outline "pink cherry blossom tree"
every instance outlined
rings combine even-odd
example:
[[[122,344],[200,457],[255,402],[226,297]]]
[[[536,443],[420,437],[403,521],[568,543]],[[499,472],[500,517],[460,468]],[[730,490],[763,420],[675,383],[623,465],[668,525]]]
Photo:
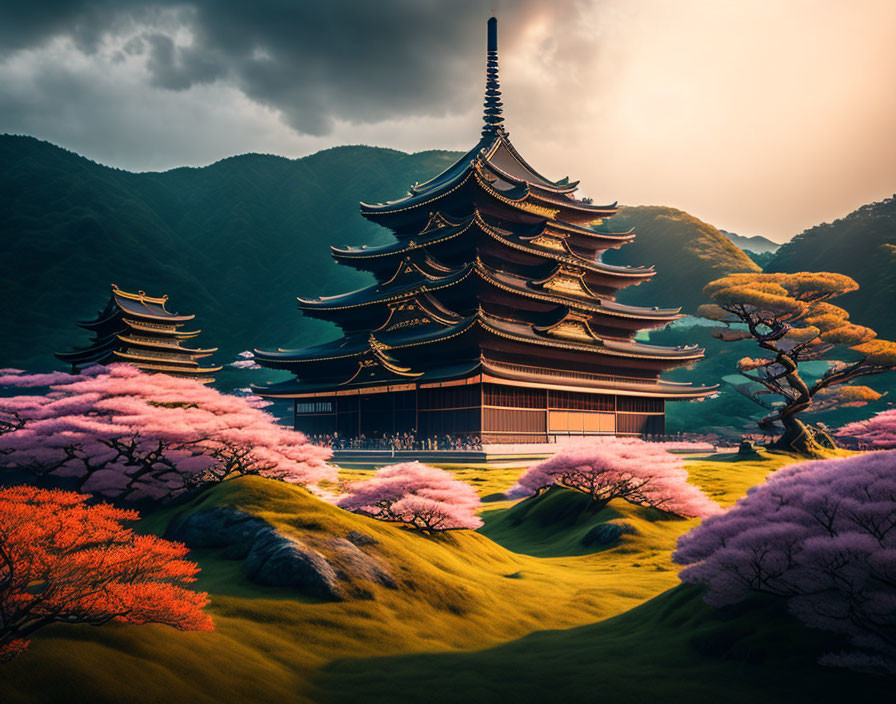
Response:
[[[872,449],[896,449],[896,408],[879,413],[867,420],[849,424],[836,431],[835,435],[844,438],[851,438],[860,442]]]
[[[688,475],[682,459],[665,450],[661,445],[630,438],[597,437],[570,444],[548,459],[531,467],[506,494],[512,498],[528,496],[554,484],[587,494],[600,506],[604,506],[614,499],[623,499],[634,504],[656,508],[685,517],[704,517],[718,512],[720,508],[697,487],[687,482]]]
[[[336,471],[325,463],[332,452],[310,444],[303,435],[276,424],[270,415],[255,407],[253,400],[224,394],[191,379],[145,374],[126,364],[91,368],[78,375],[60,373],[31,375],[17,372],[0,376],[0,386],[24,388],[49,387],[44,395],[24,395],[0,398],[0,470],[19,470],[42,478],[48,483],[127,502],[150,500],[166,501],[236,475],[255,474],[312,487],[323,480],[336,481]]]
[[[480,503],[476,492],[464,482],[454,479],[450,473],[416,462],[409,462],[384,467],[374,473],[371,479],[355,482],[348,486],[348,493],[337,500],[336,504],[343,509],[367,515],[384,521],[401,523],[423,532],[430,532],[458,529],[476,529],[483,524],[476,514]]]
[[[684,581],[708,586],[705,602],[717,607],[741,601],[751,593],[767,594],[786,599],[791,612],[808,626],[847,635],[856,651],[823,658],[824,663],[896,671],[896,474],[896,450],[797,464],[774,473],[765,483],[754,488],[727,513],[710,518],[680,539],[673,558],[685,567],[680,576]]]

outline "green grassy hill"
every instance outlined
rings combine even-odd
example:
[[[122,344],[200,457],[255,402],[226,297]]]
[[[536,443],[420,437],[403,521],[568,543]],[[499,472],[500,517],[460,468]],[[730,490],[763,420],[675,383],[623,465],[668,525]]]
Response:
[[[670,528],[674,531],[676,519],[662,512],[645,509],[635,509],[623,503],[611,505],[599,510],[588,496],[558,487],[552,487],[546,491],[503,510],[486,511],[483,516],[485,524],[479,531],[501,545],[518,553],[541,557],[558,557],[590,554],[623,546],[628,551],[640,550],[649,551],[652,544],[665,544]],[[624,527],[625,533],[617,538],[604,542],[597,533],[597,529],[615,526]]]
[[[831,223],[824,223],[808,229],[780,247],[771,262],[764,269],[771,272],[830,271],[849,275],[859,283],[861,290],[844,296],[835,302],[850,310],[852,321],[874,328],[881,336],[890,339],[896,338],[896,311],[893,304],[896,299],[896,195],[880,202],[865,205],[846,216]]]
[[[564,538],[564,523],[555,517],[581,508],[578,495],[560,491],[553,507],[541,507],[518,523],[515,531],[454,532],[432,538],[336,509],[296,487],[254,476],[226,482],[188,504],[145,516],[141,529],[161,534],[174,515],[231,506],[264,519],[278,529],[326,551],[327,541],[356,531],[376,541],[364,548],[387,567],[400,588],[366,583],[367,595],[340,602],[321,602],[284,587],[262,587],[244,578],[239,561],[225,559],[220,549],[194,550],[191,555],[202,568],[197,588],[210,592],[215,632],[184,633],[160,626],[54,626],[35,637],[28,653],[0,669],[0,701],[12,703],[192,701],[196,702],[327,701],[333,684],[317,680],[324,667],[341,659],[461,651],[478,658],[477,651],[522,638],[537,631],[583,626],[622,614],[678,585],[677,570],[669,557],[677,537],[696,524],[617,501],[587,523],[622,518],[636,530],[617,544],[574,555],[563,544],[576,539],[576,527]],[[785,456],[766,455],[751,461],[732,462],[730,458],[712,458],[692,463],[692,479],[722,503],[729,503],[768,473],[791,460]],[[506,506],[487,509],[485,522],[494,529],[520,508]],[[507,489],[522,470],[501,472],[502,484],[481,487],[484,492]],[[398,684],[410,673],[399,667],[393,671]],[[356,663],[366,668],[376,661]]]
[[[701,289],[711,281],[729,273],[760,271],[759,267],[718,229],[680,210],[663,206],[624,207],[612,221],[614,230],[621,231],[634,227],[637,237],[634,242],[604,255],[604,260],[611,264],[655,265],[658,273],[649,282],[623,290],[618,297],[620,301],[638,305],[667,307],[682,306],[685,312],[695,312],[697,307],[705,302]]]
[[[517,638],[543,628],[568,628],[618,614],[674,585],[677,579],[667,553],[650,558],[652,566],[644,570],[629,553],[601,560],[589,556],[550,561],[514,553],[476,532],[458,531],[431,538],[401,528],[342,511],[308,495],[304,490],[271,480],[252,477],[226,482],[185,508],[190,513],[227,505],[263,518],[278,529],[315,544],[356,531],[377,541],[368,548],[396,578],[398,590],[366,583],[370,596],[341,602],[318,602],[287,588],[257,586],[244,578],[238,561],[223,559],[218,549],[194,550],[191,554],[203,568],[196,588],[210,591],[214,633],[183,633],[157,626],[53,627],[35,638],[27,655],[1,667],[0,698],[4,703],[193,701],[198,702],[309,701],[311,676],[324,664],[341,657],[472,649]],[[145,518],[143,528],[161,534],[177,508]],[[666,538],[667,548],[688,523],[672,519]]]
[[[811,702],[837,704],[854,700],[869,702],[889,699],[892,684],[887,678],[866,676],[818,666],[813,659],[842,645],[825,634],[805,628],[776,603],[757,601],[718,611],[703,604],[700,589],[682,585],[629,612],[604,622],[569,630],[540,632],[495,648],[473,652],[429,654],[373,659],[345,659],[329,665],[318,682],[324,702],[356,702],[361,692],[365,702],[392,702],[399,692],[403,700],[422,700],[433,703],[474,702],[602,702],[608,704],[638,704],[661,701],[671,704],[738,704]]]
[[[601,622],[565,630],[544,630],[493,648],[374,658],[343,658],[327,665],[315,679],[321,702],[356,702],[361,694],[367,702],[391,702],[397,698],[437,703],[514,701],[523,703],[571,701],[631,704],[660,701],[676,704],[753,704],[758,701],[785,704],[807,701],[838,704],[860,695],[862,701],[880,701],[889,696],[890,680],[817,666],[816,659],[827,652],[838,652],[843,644],[835,636],[803,627],[776,601],[759,599],[722,610],[711,609],[702,602],[702,588],[679,585],[631,610]],[[581,538],[592,526],[622,518],[634,526],[636,533],[605,549],[576,559],[605,562],[610,566],[625,555],[638,570],[659,572],[671,535],[688,531],[692,521],[680,521],[676,529],[662,512],[634,508],[623,502],[613,502],[601,512],[590,511],[588,499],[563,489],[484,514],[486,524],[480,531],[507,548],[556,562],[572,552],[582,553]],[[786,456],[764,453],[756,460],[744,460],[734,455],[693,458],[688,462],[690,479],[721,505],[729,506],[771,471],[791,461]],[[603,599],[611,599],[632,584],[626,572],[619,571],[613,587],[603,592]]]

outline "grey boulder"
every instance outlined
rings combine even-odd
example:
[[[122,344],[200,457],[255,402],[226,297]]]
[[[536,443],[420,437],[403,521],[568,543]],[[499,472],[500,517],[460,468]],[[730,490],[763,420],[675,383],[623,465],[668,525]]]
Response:
[[[231,507],[220,507],[211,510],[192,514],[184,518],[176,517],[169,526],[164,537],[184,542],[189,548],[227,548],[225,556],[234,559],[241,559],[247,555],[259,532],[270,528],[269,524],[261,519],[245,513]]]
[[[630,524],[623,522],[605,522],[597,525],[591,528],[582,538],[580,542],[583,546],[600,545],[609,545],[615,542],[624,534],[635,534],[636,530]]]
[[[166,532],[166,537],[181,541],[191,548],[222,548],[222,557],[244,560],[243,570],[249,580],[262,585],[292,587],[309,596],[329,600],[343,600],[352,596],[370,595],[368,591],[353,584],[354,580],[363,580],[391,588],[398,587],[384,562],[360,548],[377,544],[377,540],[363,533],[350,531],[346,538],[309,535],[294,537],[280,532],[264,520],[230,507],[220,507],[186,516],[176,516]]]
[[[334,568],[322,554],[298,540],[282,534],[271,528],[258,536],[252,546],[243,564],[244,571],[249,579],[263,585],[294,587],[311,596],[329,600],[343,600],[345,596]]]

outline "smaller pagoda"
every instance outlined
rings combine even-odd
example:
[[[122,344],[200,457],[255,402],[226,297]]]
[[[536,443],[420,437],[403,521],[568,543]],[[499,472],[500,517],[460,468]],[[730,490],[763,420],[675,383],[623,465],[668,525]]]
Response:
[[[221,366],[201,367],[197,360],[211,356],[218,348],[201,349],[182,346],[182,341],[200,335],[201,330],[187,331],[179,329],[196,316],[171,313],[166,308],[167,296],[151,297],[142,290],[135,294],[123,291],[112,283],[111,297],[105,307],[93,320],[79,322],[79,326],[91,332],[93,338],[90,345],[67,352],[55,353],[57,358],[71,365],[74,374],[90,366],[109,364],[115,362],[128,363],[145,372],[191,378],[206,384],[214,380],[213,373],[220,370]]]

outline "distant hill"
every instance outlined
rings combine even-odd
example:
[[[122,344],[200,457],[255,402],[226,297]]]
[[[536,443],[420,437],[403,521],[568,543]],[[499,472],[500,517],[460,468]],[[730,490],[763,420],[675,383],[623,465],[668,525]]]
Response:
[[[719,230],[739,248],[746,251],[761,254],[775,252],[781,245],[770,240],[762,236],[744,236],[724,230]]]
[[[606,252],[603,259],[611,264],[655,265],[658,273],[650,282],[622,290],[619,296],[620,301],[639,305],[668,307],[681,305],[686,312],[694,312],[698,306],[705,302],[701,289],[709,282],[728,273],[760,271],[759,267],[718,229],[680,210],[663,206],[624,207],[612,221],[615,230],[620,231],[634,227],[638,238],[620,249]]]
[[[430,151],[411,155],[392,150],[359,146],[334,148],[300,159],[251,154],[229,158],[203,168],[181,168],[162,173],[131,173],[103,166],[33,137],[0,136],[0,256],[5,265],[0,291],[4,304],[0,365],[39,369],[60,366],[51,353],[88,340],[75,321],[91,318],[106,302],[110,283],[156,295],[169,294],[171,310],[196,314],[202,346],[219,346],[218,361],[229,362],[237,352],[257,346],[297,346],[331,333],[328,324],[300,318],[294,296],[335,294],[373,281],[368,275],[335,264],[329,254],[330,243],[384,243],[391,236],[358,215],[359,200],[386,200],[445,168],[457,156],[449,151]]]
[[[865,205],[843,218],[808,229],[780,247],[765,269],[771,272],[830,271],[849,275],[859,283],[860,290],[836,300],[849,310],[853,321],[874,328],[880,335],[893,339],[896,335],[896,210],[896,195],[880,202]]]
[[[775,253],[773,252],[767,252],[759,253],[748,250],[744,250],[745,254],[755,263],[764,270],[767,265],[774,259]]]
[[[431,151],[414,154],[363,146],[336,147],[298,160],[255,154],[232,157],[203,168],[181,168],[161,173],[132,173],[103,166],[33,137],[0,136],[0,256],[6,265],[0,286],[4,302],[0,365],[42,369],[60,366],[51,353],[88,340],[75,321],[91,318],[106,301],[109,284],[170,296],[170,309],[196,314],[202,346],[220,346],[216,361],[227,363],[242,349],[299,346],[336,336],[335,327],[300,316],[295,306],[296,295],[330,295],[371,283],[369,275],[336,264],[330,257],[329,244],[384,244],[392,235],[359,216],[358,201],[390,200],[405,193],[409,184],[434,176],[458,157],[456,152]],[[649,306],[680,306],[692,313],[703,301],[701,290],[706,283],[729,272],[759,270],[755,264],[718,229],[673,207],[626,207],[613,220],[614,230],[636,228],[636,241],[604,256],[609,263],[655,264],[658,274],[651,282],[622,291],[621,300]],[[892,319],[892,301],[896,299],[895,249],[882,246],[896,243],[893,200],[864,208],[839,222],[811,229],[777,251],[774,262],[782,268],[843,270],[864,285],[861,294],[851,296],[853,318],[873,324]]]
[[[0,136],[0,254],[7,265],[0,287],[5,302],[4,333],[0,340],[0,365],[41,369],[60,366],[51,353],[88,340],[75,321],[91,318],[105,302],[112,282],[126,289],[169,295],[171,310],[196,314],[203,346],[219,346],[218,362],[230,362],[239,351],[255,347],[300,346],[336,333],[327,323],[302,318],[295,306],[295,295],[329,295],[369,284],[370,276],[336,264],[330,257],[329,244],[386,242],[391,235],[358,215],[358,201],[390,200],[406,192],[408,185],[438,173],[457,157],[455,152],[429,151],[410,155],[392,150],[359,146],[337,147],[297,160],[255,153],[232,157],[203,168],[180,168],[161,173],[132,173],[103,166],[33,137]],[[706,282],[729,271],[755,270],[755,266],[715,228],[672,208],[627,208],[615,220],[619,228],[637,227],[638,239],[623,249],[621,261],[657,264],[659,273],[653,282],[623,295],[650,305],[697,307],[702,301],[700,290]]]

